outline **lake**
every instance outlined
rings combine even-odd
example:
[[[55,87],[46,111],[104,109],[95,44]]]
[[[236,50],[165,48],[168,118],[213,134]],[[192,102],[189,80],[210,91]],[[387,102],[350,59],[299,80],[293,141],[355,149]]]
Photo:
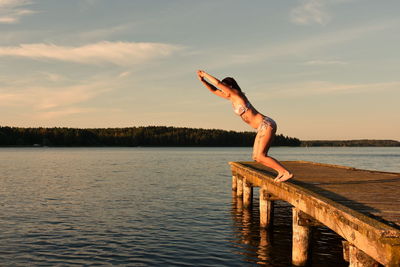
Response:
[[[251,148],[0,148],[0,265],[5,266],[80,266],[84,265],[163,266],[246,266],[263,265],[276,267],[291,266],[291,210],[288,204],[277,201],[273,233],[268,236],[259,229],[257,189],[253,211],[245,213],[238,212],[231,194],[231,177],[229,161],[251,161]],[[272,147],[269,154],[280,160],[302,160],[328,163],[381,171],[400,172],[400,148],[330,148]],[[312,266],[347,266],[342,257],[341,239],[327,228],[316,228],[312,245]]]

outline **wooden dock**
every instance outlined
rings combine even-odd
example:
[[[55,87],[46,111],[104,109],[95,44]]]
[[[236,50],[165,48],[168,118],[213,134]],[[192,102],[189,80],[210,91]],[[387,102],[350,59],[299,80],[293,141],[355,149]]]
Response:
[[[400,266],[400,174],[384,172],[362,170],[340,166],[300,161],[287,161],[282,163],[295,174],[295,178],[283,183],[274,183],[273,178],[276,174],[270,169],[260,164],[253,162],[230,162],[232,170],[232,189],[237,197],[243,197],[243,207],[251,207],[252,203],[253,187],[259,187],[260,193],[260,226],[267,228],[271,225],[273,217],[273,206],[274,200],[281,200],[290,203],[293,207],[293,228],[292,263],[300,267],[307,263],[310,238],[310,231],[312,227],[321,224],[331,229],[343,238],[343,250],[345,259],[353,266],[378,266],[378,263],[388,266]]]

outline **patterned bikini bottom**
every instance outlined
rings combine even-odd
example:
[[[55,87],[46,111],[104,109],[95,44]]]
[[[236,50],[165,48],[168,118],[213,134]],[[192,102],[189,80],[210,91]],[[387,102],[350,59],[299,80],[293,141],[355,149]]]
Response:
[[[269,125],[275,133],[277,129],[277,125],[276,122],[272,119],[266,116],[264,116],[262,121],[257,129],[257,132],[259,132],[263,130],[268,128]]]

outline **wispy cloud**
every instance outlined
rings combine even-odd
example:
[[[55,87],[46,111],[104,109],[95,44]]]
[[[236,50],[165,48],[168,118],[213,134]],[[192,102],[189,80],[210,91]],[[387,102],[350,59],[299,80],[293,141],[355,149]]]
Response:
[[[6,106],[13,105],[13,102],[17,102],[20,96],[19,94],[11,93],[0,93],[0,102],[1,102]]]
[[[132,74],[130,73],[132,72],[127,71],[120,73],[118,76],[119,78],[123,78],[128,76]]]
[[[53,86],[49,87],[43,86],[34,86],[26,88],[0,88],[0,99],[3,106],[24,106],[35,111],[40,111],[53,109],[63,107],[67,107],[84,102],[108,91],[110,87],[99,82],[91,82],[91,83],[71,85],[72,86]]]
[[[127,32],[135,26],[131,24],[121,24],[123,25],[118,25],[110,27],[100,28],[82,32],[78,34],[78,36],[80,40],[92,40],[106,40],[111,37],[119,34],[123,34]],[[77,34],[78,33],[74,32],[72,33],[75,37]]]
[[[322,25],[326,24],[332,17],[327,13],[326,8],[326,0],[302,0],[299,6],[295,7],[291,12],[291,19],[293,23],[300,24],[311,24],[316,23]]]
[[[314,66],[329,65],[343,65],[347,64],[347,62],[339,60],[309,60],[311,61],[304,62],[304,65]]]
[[[22,44],[18,46],[14,46],[0,47],[0,56],[10,56],[36,59],[55,60],[70,62],[89,64],[99,64],[110,63],[118,65],[133,65],[158,58],[166,57],[183,48],[180,46],[161,43],[145,43],[123,42],[105,42],[101,42],[74,47],[68,46],[60,46],[52,44],[45,44],[41,43],[35,44]]]
[[[40,73],[44,78],[45,79],[52,82],[59,82],[63,80],[64,78],[63,76],[55,73],[49,72],[40,72]]]
[[[91,77],[85,82],[74,81],[56,73],[46,72],[38,72],[14,81],[10,81],[5,77],[0,77],[0,101],[2,104],[2,108],[6,108],[10,114],[13,114],[15,120],[24,120],[43,121],[57,119],[70,116],[76,114],[98,113],[107,114],[118,109],[111,107],[99,107],[95,104],[95,100],[119,88],[118,77],[108,75],[95,76]]]
[[[39,110],[43,110],[56,108],[64,106],[68,106],[86,101],[93,98],[98,95],[104,93],[104,91],[108,91],[100,84],[93,83],[87,84],[63,87],[56,90],[49,91],[47,88],[39,88],[34,90],[37,100],[33,107]]]
[[[84,0],[84,4],[85,3],[88,5],[92,6],[98,3],[99,2],[101,1],[99,0]]]
[[[25,7],[29,5],[30,5],[32,1],[24,0],[0,0],[0,23],[7,24],[9,24],[18,23],[22,17],[31,14],[36,12],[32,10]]]
[[[34,119],[45,120],[46,120],[63,117],[70,115],[77,114],[81,114],[95,112],[99,110],[92,108],[68,107],[63,109],[47,111],[43,111],[35,114],[33,114]]]
[[[269,98],[294,97],[307,96],[314,95],[337,94],[358,94],[361,92],[381,92],[394,90],[398,90],[400,87],[400,81],[396,81],[375,83],[338,83],[327,81],[309,81],[307,82],[291,84],[271,84],[267,86],[270,88],[274,88],[274,92],[271,92],[268,96]]]
[[[291,40],[286,43],[282,43],[273,46],[267,45],[257,48],[246,54],[235,53],[229,52],[234,55],[228,65],[237,64],[246,64],[253,63],[275,58],[297,55],[315,49],[324,48],[361,38],[369,34],[396,27],[400,24],[400,20],[387,20],[379,23],[375,23],[370,25],[364,25],[345,29],[334,32],[329,32],[317,35],[309,38],[296,40]],[[217,62],[215,66],[219,67],[226,64],[225,62]]]

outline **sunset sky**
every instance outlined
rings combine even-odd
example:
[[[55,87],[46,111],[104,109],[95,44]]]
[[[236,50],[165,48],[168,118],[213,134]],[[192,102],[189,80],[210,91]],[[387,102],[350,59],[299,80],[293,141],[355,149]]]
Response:
[[[400,0],[275,0],[201,0],[0,0],[0,126],[42,127],[122,127],[156,125],[233,130],[252,130],[232,112],[230,103],[211,94],[197,80],[195,73],[197,69],[202,69],[222,79],[227,76],[234,77],[257,110],[275,119],[278,124],[278,132],[305,140],[314,139],[400,139]]]

